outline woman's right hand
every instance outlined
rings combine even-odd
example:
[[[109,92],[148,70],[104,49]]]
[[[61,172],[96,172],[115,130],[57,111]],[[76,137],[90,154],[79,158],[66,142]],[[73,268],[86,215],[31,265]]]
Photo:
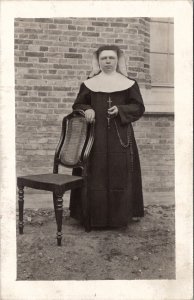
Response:
[[[95,116],[95,111],[92,109],[87,109],[85,112],[85,117],[87,121],[87,122],[91,123],[94,122]]]

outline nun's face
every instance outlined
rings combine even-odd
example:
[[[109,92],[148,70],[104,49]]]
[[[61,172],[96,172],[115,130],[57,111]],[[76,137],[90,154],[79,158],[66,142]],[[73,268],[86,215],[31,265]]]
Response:
[[[99,58],[99,65],[101,70],[105,73],[109,74],[115,71],[117,67],[118,60],[117,53],[115,51],[111,50],[104,50],[100,53]]]

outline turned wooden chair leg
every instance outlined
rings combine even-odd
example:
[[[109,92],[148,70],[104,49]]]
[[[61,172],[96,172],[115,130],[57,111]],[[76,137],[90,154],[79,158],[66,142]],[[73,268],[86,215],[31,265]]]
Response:
[[[55,215],[56,223],[57,221],[57,210],[56,212],[57,208],[57,198],[55,193],[53,191],[53,202]]]
[[[18,222],[19,228],[19,234],[23,234],[23,230],[24,224],[23,219],[23,215],[24,199],[24,188],[23,186],[19,186],[18,188],[19,200],[18,198],[19,214],[19,224]]]
[[[63,209],[63,200],[62,195],[56,195],[56,211],[57,227],[57,245],[60,246],[61,246],[62,234],[62,225]]]
[[[86,181],[82,189],[82,199],[83,215],[84,227],[86,232],[90,232],[91,230],[90,212],[90,204],[88,200],[87,185]]]

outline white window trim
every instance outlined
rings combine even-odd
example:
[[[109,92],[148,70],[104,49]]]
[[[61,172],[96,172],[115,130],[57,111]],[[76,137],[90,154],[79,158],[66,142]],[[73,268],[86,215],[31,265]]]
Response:
[[[162,113],[173,114],[174,112],[174,83],[162,83],[154,82],[152,78],[151,83],[151,88],[149,89],[142,88],[141,90],[145,105],[146,111],[148,113]],[[173,20],[164,18],[164,20],[157,20],[157,18],[155,19],[151,19],[150,22],[155,23],[161,23],[174,24]],[[161,54],[174,55],[174,53],[170,52],[164,52],[150,51],[150,55],[153,53],[158,54],[156,53]]]

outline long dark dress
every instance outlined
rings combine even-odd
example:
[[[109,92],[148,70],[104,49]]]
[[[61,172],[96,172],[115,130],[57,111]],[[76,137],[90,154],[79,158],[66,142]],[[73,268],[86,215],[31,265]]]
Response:
[[[141,173],[138,151],[131,122],[137,121],[143,114],[145,110],[143,102],[137,82],[135,82],[130,88],[123,90],[109,93],[105,92],[95,92],[86,87],[84,83],[81,84],[79,93],[72,109],[80,109],[85,110],[91,108],[95,111],[95,141],[89,158],[88,175],[88,194],[90,203],[91,215],[91,227],[113,227],[126,226],[132,217],[142,217],[144,214]],[[70,203],[70,215],[75,218],[82,220],[81,194],[81,190],[75,190],[71,192]],[[109,96],[112,102],[111,106],[117,105],[119,111],[118,115],[110,120],[110,128],[107,127],[107,113]],[[127,144],[130,139],[130,145],[126,148],[121,145],[121,143]],[[74,170],[74,174],[79,174],[79,170]]]

